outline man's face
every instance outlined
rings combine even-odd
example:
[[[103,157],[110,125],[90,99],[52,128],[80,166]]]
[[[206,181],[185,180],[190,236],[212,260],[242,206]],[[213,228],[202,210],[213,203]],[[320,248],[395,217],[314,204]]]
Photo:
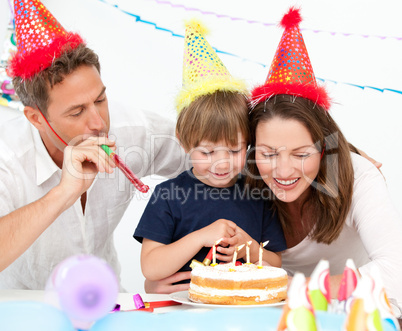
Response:
[[[49,123],[57,134],[68,144],[75,145],[91,136],[98,136],[107,135],[110,127],[110,122],[106,92],[98,71],[94,66],[81,66],[72,73],[65,77],[63,81],[53,87],[50,91],[47,118]],[[62,150],[64,145],[49,128],[45,128],[46,134],[53,144]]]

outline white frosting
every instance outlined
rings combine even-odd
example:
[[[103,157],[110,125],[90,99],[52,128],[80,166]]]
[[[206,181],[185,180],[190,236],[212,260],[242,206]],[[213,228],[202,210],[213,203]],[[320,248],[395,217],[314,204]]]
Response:
[[[220,296],[218,297],[226,296],[253,297],[257,297],[255,302],[261,301],[265,301],[269,299],[276,298],[280,292],[281,293],[286,292],[286,286],[280,288],[264,290],[260,289],[256,290],[220,290],[211,288],[203,287],[198,286],[191,283],[190,285],[190,289],[200,294],[211,296]]]
[[[259,268],[253,264],[244,264],[240,266],[235,266],[231,263],[226,264],[220,264],[213,267],[209,266],[205,266],[195,267],[192,271],[192,275],[205,278],[216,279],[220,279],[238,281],[256,280],[265,279],[273,279],[285,276],[287,274],[285,270],[280,268],[266,266]],[[235,271],[231,271],[231,269]]]

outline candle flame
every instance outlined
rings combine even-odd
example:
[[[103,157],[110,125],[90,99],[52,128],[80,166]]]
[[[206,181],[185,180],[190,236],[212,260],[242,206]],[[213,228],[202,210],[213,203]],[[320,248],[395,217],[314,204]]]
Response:
[[[250,246],[252,242],[251,240],[247,242],[247,246]]]
[[[262,244],[262,247],[265,247],[269,242],[269,240],[268,240]]]
[[[236,248],[237,250],[237,252],[241,250],[245,245],[246,244],[243,244],[241,245]]]
[[[217,245],[224,239],[222,238],[221,238],[215,242],[215,245]]]

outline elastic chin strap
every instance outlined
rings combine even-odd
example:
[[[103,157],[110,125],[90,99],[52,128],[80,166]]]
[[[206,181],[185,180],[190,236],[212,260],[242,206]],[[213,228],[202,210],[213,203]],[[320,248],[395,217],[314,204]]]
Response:
[[[49,123],[38,106],[36,105],[37,108],[45,121],[49,127],[59,140],[66,146],[68,146],[68,145],[55,131]]]

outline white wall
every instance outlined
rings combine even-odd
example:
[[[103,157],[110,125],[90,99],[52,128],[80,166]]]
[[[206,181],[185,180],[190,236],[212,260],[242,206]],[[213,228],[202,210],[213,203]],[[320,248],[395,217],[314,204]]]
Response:
[[[174,98],[181,85],[183,38],[176,37],[149,24],[138,22],[124,11],[139,15],[141,19],[152,22],[179,35],[184,35],[183,20],[197,16],[210,28],[209,42],[218,49],[235,55],[218,54],[233,75],[246,79],[250,86],[263,82],[266,76],[282,32],[281,28],[257,22],[277,23],[290,5],[301,5],[304,21],[300,24],[316,76],[327,80],[327,86],[335,103],[331,112],[350,141],[376,159],[383,162],[382,172],[386,178],[392,198],[402,214],[402,198],[400,172],[402,131],[399,126],[402,121],[402,94],[355,87],[348,84],[386,88],[402,91],[402,69],[400,63],[402,55],[402,39],[402,25],[399,18],[402,8],[401,1],[349,0],[330,1],[314,0],[295,1],[241,0],[172,0],[168,1],[148,0],[109,0],[120,7],[114,7],[99,0],[44,0],[43,2],[67,30],[79,31],[101,58],[103,78],[108,90],[108,96],[132,106],[134,116],[136,111],[151,110],[175,119]],[[131,237],[146,202],[142,200],[132,203],[116,233],[116,243],[123,266],[122,277],[123,285],[131,292],[142,292],[143,281],[139,260],[140,245]],[[7,23],[4,14],[8,9],[7,0],[0,0],[0,39]],[[159,179],[146,178],[146,182],[154,185]],[[0,108],[0,118],[5,114]]]

